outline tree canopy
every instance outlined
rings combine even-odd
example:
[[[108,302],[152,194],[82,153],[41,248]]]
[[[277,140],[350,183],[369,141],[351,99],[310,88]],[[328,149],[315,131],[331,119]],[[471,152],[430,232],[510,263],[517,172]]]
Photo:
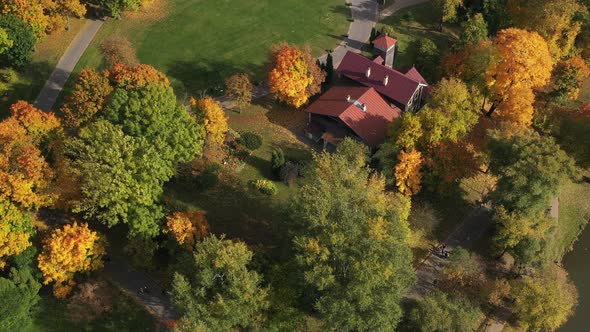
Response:
[[[410,323],[416,331],[424,332],[447,331],[466,332],[475,330],[479,325],[479,321],[482,314],[481,310],[476,306],[460,295],[449,295],[438,291],[433,294],[419,300],[415,308],[410,311],[409,318]]]
[[[315,306],[321,314],[326,329],[368,331],[393,329],[399,321],[402,313],[399,304],[401,297],[414,280],[414,274],[411,265],[411,254],[407,242],[408,229],[407,216],[397,206],[395,196],[384,191],[385,181],[380,175],[371,175],[366,163],[368,157],[366,147],[349,139],[345,139],[334,154],[324,153],[315,156],[313,165],[306,176],[308,181],[301,189],[294,201],[291,211],[294,227],[294,242],[297,260],[300,264],[305,282],[316,293]]]
[[[179,326],[179,331],[230,331],[239,329],[260,327],[263,319],[263,311],[268,307],[268,290],[260,286],[261,278],[258,273],[249,270],[248,266],[251,262],[253,254],[244,243],[229,240],[211,235],[203,240],[194,251],[192,264],[184,268],[189,272],[185,275],[176,273],[174,277],[172,294],[174,302],[184,315]]]

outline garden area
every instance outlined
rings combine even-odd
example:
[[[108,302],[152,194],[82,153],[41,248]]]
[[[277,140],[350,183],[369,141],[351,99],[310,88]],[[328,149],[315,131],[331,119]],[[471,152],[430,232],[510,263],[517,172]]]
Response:
[[[264,66],[270,46],[283,41],[300,45],[308,44],[317,57],[337,45],[346,33],[349,25],[350,11],[341,0],[309,0],[304,2],[296,0],[273,1],[269,0],[213,1],[171,0],[157,0],[138,12],[125,13],[121,20],[110,20],[103,27],[78,64],[78,70],[87,67],[100,67],[103,63],[100,46],[103,41],[113,36],[124,36],[133,44],[141,63],[150,64],[166,74],[171,80],[177,95],[194,95],[207,88],[221,89],[224,77],[237,72],[245,72],[252,76],[254,81],[264,80]]]

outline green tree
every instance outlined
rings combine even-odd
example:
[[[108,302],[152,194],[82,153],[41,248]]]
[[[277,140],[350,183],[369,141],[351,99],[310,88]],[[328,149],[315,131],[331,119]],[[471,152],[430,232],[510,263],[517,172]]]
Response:
[[[9,278],[0,277],[0,297],[2,300],[2,305],[0,305],[0,331],[24,331],[31,325],[34,312],[34,308],[40,298],[38,294],[41,285],[32,274],[30,270],[11,268]]]
[[[398,324],[402,314],[399,302],[406,289],[414,282],[414,273],[411,264],[411,252],[407,244],[408,228],[406,211],[396,207],[396,198],[385,190],[385,181],[381,176],[372,175],[367,163],[368,152],[366,147],[350,139],[345,139],[339,146],[335,154],[325,153],[314,156],[314,164],[305,177],[309,180],[301,189],[294,201],[291,210],[294,227],[294,242],[297,260],[300,265],[306,285],[316,294],[315,307],[322,315],[326,330],[343,330],[368,331],[391,330]]]
[[[248,269],[253,255],[244,243],[218,238],[213,235],[206,238],[197,246],[192,264],[184,268],[189,272],[185,275],[179,273],[175,274],[173,284],[173,301],[184,315],[180,323],[179,331],[231,331],[259,327],[263,319],[263,311],[268,307],[268,290],[260,286],[261,278],[257,273]]]
[[[494,134],[489,144],[490,152],[490,171],[498,177],[497,187],[490,195],[496,205],[501,205],[510,212],[517,212],[529,216],[546,208],[550,199],[558,194],[561,186],[569,179],[575,176],[577,172],[574,162],[555,142],[552,137],[541,136],[535,132],[529,130],[505,139]]]
[[[170,85],[156,82],[137,87],[128,84],[125,88],[116,88],[112,94],[109,103],[104,107],[103,117],[114,124],[120,125],[122,130],[126,135],[145,138],[147,142],[151,142],[162,160],[168,163],[169,167],[173,167],[179,162],[188,162],[201,153],[205,135],[203,127],[189,114],[185,108],[177,103],[176,97]]]
[[[0,28],[0,54],[4,53],[5,52],[10,49],[14,45],[14,41],[12,40],[8,34],[8,33],[5,28]]]
[[[328,84],[332,83],[333,77],[334,68],[333,63],[333,57],[331,53],[328,53],[326,60],[325,70],[326,72],[326,78],[325,83],[329,83]]]
[[[531,331],[556,331],[572,315],[573,309],[577,302],[577,291],[575,287],[568,279],[567,273],[563,270],[556,266],[551,266],[533,277],[524,277],[515,281],[512,286],[512,290],[511,294],[515,300],[513,305],[513,309],[517,318],[519,324],[524,330]]]
[[[461,43],[464,45],[468,43],[472,43],[476,44],[480,41],[487,39],[488,35],[488,27],[483,15],[481,13],[477,13],[477,14],[469,16],[467,20],[462,23],[461,26],[463,29],[460,36]]]
[[[11,15],[0,15],[0,28],[7,33],[8,37],[12,41],[12,45],[0,54],[0,64],[4,66],[12,66],[21,67],[27,65],[31,60],[36,40],[32,30],[29,26],[17,18]],[[3,43],[5,49],[9,44]]]
[[[440,57],[440,52],[436,44],[432,40],[424,38],[417,42],[416,67],[425,75],[427,79],[434,80],[438,72],[437,68],[439,63]]]
[[[143,0],[94,0],[94,2],[98,4],[105,12],[108,15],[114,17],[120,17],[122,11],[129,9],[134,10],[138,8],[142,4]]]
[[[443,271],[446,281],[450,282],[462,287],[466,286],[471,287],[475,286],[482,276],[483,274],[483,268],[481,263],[478,259],[476,255],[471,253],[465,249],[457,246],[451,253],[448,266],[447,264]]]
[[[506,28],[512,26],[511,20],[506,8],[507,6],[507,0],[485,0],[483,3],[483,14],[486,21],[488,25],[490,34],[495,35],[499,31]]]
[[[94,218],[110,226],[123,222],[129,225],[131,235],[156,236],[159,232],[160,222],[164,215],[162,208],[158,203],[163,184],[172,176],[174,171],[169,162],[164,160],[156,148],[143,137],[136,137],[125,135],[120,126],[114,125],[107,121],[99,120],[80,130],[79,137],[66,142],[67,154],[71,159],[74,173],[79,179],[80,196],[72,200],[72,210],[77,213],[82,213],[87,219]]]
[[[454,20],[457,16],[457,12],[459,7],[463,5],[463,0],[435,0],[434,6],[438,13],[440,20],[439,30],[442,31],[444,23]]]
[[[409,316],[409,321],[411,325],[416,331],[425,332],[451,331],[458,332],[467,332],[476,330],[479,325],[479,321],[482,315],[481,310],[466,299],[458,295],[450,296],[444,293],[438,291],[433,294],[418,301],[416,307],[411,310]]]

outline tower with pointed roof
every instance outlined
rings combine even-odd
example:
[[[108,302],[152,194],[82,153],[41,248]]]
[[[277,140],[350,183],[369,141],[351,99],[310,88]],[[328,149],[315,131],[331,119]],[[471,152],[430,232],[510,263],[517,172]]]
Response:
[[[384,65],[389,67],[393,66],[395,51],[397,40],[391,37],[390,37],[386,33],[382,34],[373,41],[373,53],[376,57],[380,57],[384,59]]]

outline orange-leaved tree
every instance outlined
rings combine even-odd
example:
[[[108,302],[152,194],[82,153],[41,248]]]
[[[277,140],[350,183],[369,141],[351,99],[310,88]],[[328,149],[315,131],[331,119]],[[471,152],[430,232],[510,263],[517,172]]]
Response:
[[[229,129],[227,122],[228,118],[223,110],[221,103],[210,97],[206,97],[198,100],[191,97],[190,104],[194,112],[200,120],[202,119],[207,135],[207,139],[210,144],[219,145],[223,144],[226,134]]]
[[[288,44],[282,44],[271,48],[269,63],[270,61],[271,69],[268,75],[268,79],[270,86],[270,92],[274,94],[277,99],[298,108],[308,102],[309,98],[321,91],[321,84],[325,79],[325,74],[319,67],[311,55],[308,49],[303,50]]]
[[[4,0],[0,2],[0,10],[3,15],[12,15],[29,25],[37,38],[43,37],[49,29],[50,25],[50,18],[45,13],[43,3],[38,0]]]
[[[54,230],[43,242],[43,247],[38,259],[38,266],[43,275],[43,282],[46,286],[50,283],[54,283],[53,290],[54,295],[58,298],[64,298],[69,294],[75,284],[74,279],[75,272],[87,272],[97,270],[103,266],[102,259],[106,252],[104,240],[98,233],[89,229],[86,223],[80,224],[76,223],[66,225],[61,229]]]
[[[190,250],[194,250],[198,241],[208,235],[209,230],[209,226],[203,211],[189,211],[187,212],[176,212],[170,216],[167,217],[167,221],[165,233],[172,233],[179,244]]]
[[[409,196],[417,193],[420,191],[421,181],[421,176],[420,169],[422,165],[422,159],[421,152],[415,149],[412,149],[407,152],[403,150],[398,154],[398,163],[395,167],[395,177],[398,190],[402,193]]]
[[[58,118],[52,113],[46,113],[40,110],[29,103],[21,100],[10,106],[11,116],[18,121],[26,130],[28,135],[30,135],[36,145],[48,137],[49,134],[61,128],[61,124]]]
[[[541,88],[549,82],[553,64],[546,41],[537,33],[513,28],[509,28],[498,32],[493,41],[498,56],[497,61],[490,66],[484,75],[491,92],[493,105],[487,113],[489,117],[496,111],[501,119],[506,115],[506,120],[520,126],[529,126],[532,121],[532,105],[535,100],[530,98],[533,90]]]
[[[82,70],[78,76],[74,86],[72,94],[67,96],[61,109],[64,118],[65,124],[70,127],[80,127],[84,125],[93,118],[93,116],[102,110],[108,96],[112,93],[113,89],[105,73],[101,73],[92,68],[87,68]]]
[[[159,83],[165,86],[169,86],[169,80],[165,75],[154,68],[153,66],[142,64],[135,66],[127,66],[123,64],[115,64],[112,69],[107,72],[107,74],[113,86],[124,88],[128,90],[133,88],[142,87],[151,84],[155,84]]]
[[[16,117],[10,117],[0,123],[0,198],[7,199],[23,208],[38,208],[50,204],[54,198],[49,188],[54,175],[49,165],[44,158],[40,150],[35,145],[32,135],[28,134],[27,130]]]

